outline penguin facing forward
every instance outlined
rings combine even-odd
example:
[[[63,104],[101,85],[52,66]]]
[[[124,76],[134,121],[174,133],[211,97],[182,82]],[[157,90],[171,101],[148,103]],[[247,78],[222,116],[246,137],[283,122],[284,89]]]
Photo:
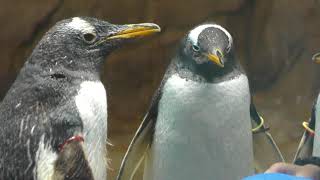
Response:
[[[203,180],[220,179],[240,179],[254,173],[254,156],[252,145],[252,131],[251,119],[259,126],[255,129],[255,133],[264,133],[266,129],[263,124],[251,101],[248,80],[234,54],[233,39],[227,30],[217,24],[202,24],[189,31],[182,41],[164,76],[161,84],[154,96],[150,107],[132,141],[123,160],[118,176],[118,180],[125,180],[132,179],[140,164],[145,160],[144,180],[176,180],[180,179],[189,180],[199,179]],[[280,158],[278,150],[274,150]]]
[[[92,179],[101,180],[106,179],[107,170],[105,158],[106,154],[107,124],[107,102],[105,89],[99,78],[105,59],[111,52],[129,39],[161,31],[158,25],[149,23],[125,25],[115,25],[98,19],[86,17],[73,17],[59,22],[47,32],[37,45],[24,65],[12,86],[4,98],[0,106],[0,179],[48,180],[53,179]]]

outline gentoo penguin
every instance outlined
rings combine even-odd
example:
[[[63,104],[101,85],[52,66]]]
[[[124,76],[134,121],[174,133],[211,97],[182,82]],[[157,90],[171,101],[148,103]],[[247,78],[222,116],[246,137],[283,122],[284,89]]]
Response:
[[[161,31],[158,25],[149,23],[125,25],[115,25],[98,19],[86,17],[73,17],[59,22],[44,35],[27,60],[9,91],[4,98],[0,106],[0,180],[21,180],[82,179],[91,179],[102,180],[106,179],[107,170],[105,158],[106,154],[107,124],[107,102],[105,89],[99,78],[106,56],[129,39]]]
[[[263,122],[251,101],[248,80],[234,54],[233,39],[227,30],[215,23],[199,25],[188,32],[181,42],[177,52],[167,70],[160,86],[153,99],[150,107],[134,137],[123,160],[118,176],[118,180],[125,180],[132,179],[136,170],[145,158],[144,180],[193,180],[197,179],[206,180],[218,179],[222,180],[240,179],[255,172],[254,165],[254,154],[252,146],[252,130],[251,119],[256,126],[252,129],[259,135],[267,130],[264,126]],[[277,160],[281,161],[281,157],[276,146],[272,146],[277,156]],[[273,142],[271,137],[265,135],[261,138]]]
[[[311,158],[312,160],[312,157],[319,157],[320,159],[320,134],[317,132],[320,132],[320,120],[318,120],[320,116],[320,94],[318,94],[318,96],[314,102],[311,112],[311,116],[309,120],[309,122],[303,122],[302,125],[303,126],[305,130],[302,137],[294,158],[294,163],[303,165],[303,161],[307,161]],[[320,64],[320,53],[316,53],[312,58],[313,62]],[[318,164],[320,165],[320,160]]]

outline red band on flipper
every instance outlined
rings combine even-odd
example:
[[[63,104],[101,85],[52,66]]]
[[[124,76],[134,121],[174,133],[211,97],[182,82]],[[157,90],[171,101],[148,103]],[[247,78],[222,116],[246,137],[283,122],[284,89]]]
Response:
[[[73,136],[68,139],[61,144],[58,145],[58,150],[61,152],[63,150],[64,146],[69,144],[74,141],[83,142],[84,142],[84,138],[82,136],[78,135],[74,136]]]
[[[313,132],[308,131],[308,132],[310,135],[310,136],[314,137],[315,135],[315,133]]]

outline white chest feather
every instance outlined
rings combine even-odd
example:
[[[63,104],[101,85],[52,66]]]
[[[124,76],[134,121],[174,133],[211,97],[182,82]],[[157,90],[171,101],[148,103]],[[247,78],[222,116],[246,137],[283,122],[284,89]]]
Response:
[[[106,179],[106,161],[103,160],[106,155],[106,150],[105,148],[107,136],[107,104],[106,93],[103,84],[100,82],[83,82],[77,96],[75,98],[76,105],[80,114],[81,119],[83,123],[83,131],[84,143],[83,143],[85,154],[91,168],[93,175],[96,180],[101,179]],[[38,149],[36,153],[36,166],[34,170],[34,179],[43,180],[52,180],[54,172],[54,164],[58,156],[47,142],[44,141],[44,134],[40,140]],[[28,140],[27,146],[29,146],[29,142]],[[30,154],[28,151],[28,156]]]
[[[81,87],[79,92],[75,99],[78,110],[83,123],[84,149],[86,155],[88,160],[95,179],[106,179],[106,162],[105,160],[106,152],[107,126],[107,105],[106,92],[104,87],[101,82],[92,82],[88,81],[82,83],[80,87]]]
[[[254,172],[251,164],[253,161],[250,114],[249,112],[250,102],[250,97],[248,81],[244,74],[232,80],[215,84],[205,83],[199,83],[185,80],[177,75],[170,77],[164,87],[162,97],[159,103],[159,109],[152,148],[149,155],[147,170],[145,175],[146,179],[152,179],[157,180],[164,179],[168,180],[183,179],[187,180],[196,179],[208,180],[215,179],[239,179]],[[225,173],[227,169],[232,170],[232,173]]]
[[[317,132],[315,135],[315,137],[314,142],[318,142],[319,143],[315,143],[313,149],[313,156],[319,157],[320,155],[320,134],[318,132],[320,132],[320,107],[319,109],[320,105],[320,96],[318,95],[316,104],[315,107],[316,105],[315,114],[315,122],[316,120],[315,127],[315,132]]]
[[[34,179],[43,180],[52,180],[54,172],[54,164],[57,158],[57,154],[51,148],[51,146],[44,142],[44,135],[40,138],[39,147],[36,153],[36,166],[34,170]],[[28,155],[29,157],[29,152]]]

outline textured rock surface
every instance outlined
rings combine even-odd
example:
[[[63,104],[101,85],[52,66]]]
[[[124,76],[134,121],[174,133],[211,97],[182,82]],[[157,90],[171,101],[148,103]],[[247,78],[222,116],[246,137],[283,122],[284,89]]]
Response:
[[[110,118],[109,129],[111,142],[115,145],[109,148],[112,160],[110,173],[111,177],[116,174],[120,159],[129,141],[145,112],[153,92],[157,87],[161,79],[171,53],[180,37],[192,26],[207,21],[215,21],[225,26],[234,37],[236,43],[238,56],[250,76],[251,86],[255,94],[255,100],[259,110],[271,127],[275,137],[288,160],[292,158],[302,131],[301,122],[309,117],[311,104],[320,84],[318,78],[320,68],[312,64],[310,59],[313,53],[320,50],[319,11],[320,2],[316,0],[306,0],[302,3],[298,0],[194,0],[190,1],[176,0],[110,0],[106,1],[98,0],[55,0],[39,1],[33,0],[26,2],[15,0],[2,2],[0,8],[0,21],[2,25],[0,29],[0,50],[1,54],[0,69],[0,96],[3,96],[34,46],[43,33],[57,21],[71,16],[92,16],[102,18],[114,23],[155,22],[162,26],[163,31],[160,35],[127,47],[118,51],[111,56],[106,66],[103,78],[105,82],[109,82]]]

